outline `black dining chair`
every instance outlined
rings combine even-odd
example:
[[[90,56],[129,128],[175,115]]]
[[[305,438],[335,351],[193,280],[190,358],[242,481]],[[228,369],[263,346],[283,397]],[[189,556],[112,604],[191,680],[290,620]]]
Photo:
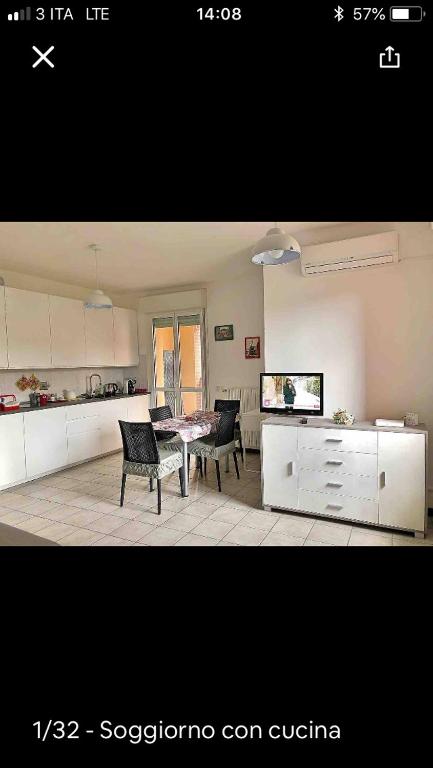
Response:
[[[149,408],[149,412],[150,418],[152,423],[164,420],[173,418],[171,407],[168,405],[164,405],[159,407]],[[155,430],[156,439],[158,443],[167,441],[172,439],[177,436],[177,432],[169,432],[161,430]]]
[[[236,415],[236,410],[222,411],[220,416],[216,433],[196,440],[188,443],[188,455],[194,455],[204,461],[205,473],[207,460],[209,458],[215,461],[219,493],[221,491],[221,481],[219,461],[223,456],[228,456],[232,453],[234,460],[236,470],[237,478],[240,479],[234,435],[234,430]]]
[[[123,445],[123,460],[120,504],[121,508],[124,503],[126,480],[128,474],[149,478],[149,489],[153,492],[153,479],[157,480],[158,514],[161,514],[161,479],[177,470],[179,474],[181,492],[183,496],[182,454],[178,451],[172,450],[157,443],[153,427],[150,422],[142,422],[136,423],[119,421]]]
[[[235,410],[237,415],[241,414],[240,413],[240,400],[234,399],[235,400],[216,399],[214,403],[214,412],[221,412],[231,410]],[[243,451],[241,431],[239,425],[239,421],[236,421],[235,426],[234,436],[235,442],[238,442],[240,450],[242,463],[243,463]]]

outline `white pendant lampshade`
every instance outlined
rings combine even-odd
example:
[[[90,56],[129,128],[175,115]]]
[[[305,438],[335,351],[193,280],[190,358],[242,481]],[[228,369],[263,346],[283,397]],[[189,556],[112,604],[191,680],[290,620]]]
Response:
[[[111,309],[113,305],[110,297],[105,294],[99,287],[97,254],[101,249],[95,244],[90,244],[88,247],[94,252],[95,262],[96,288],[89,294],[84,303],[86,308],[101,309]]]
[[[278,265],[287,263],[300,258],[301,252],[300,244],[290,235],[286,234],[276,223],[275,227],[270,229],[267,233],[265,237],[258,241],[252,249],[252,262],[259,265]]]

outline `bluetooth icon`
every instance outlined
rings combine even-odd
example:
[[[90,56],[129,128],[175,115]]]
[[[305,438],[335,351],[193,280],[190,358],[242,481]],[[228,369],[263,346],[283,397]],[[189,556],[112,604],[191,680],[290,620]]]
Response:
[[[336,7],[338,8],[334,8],[334,17],[338,22],[342,20],[344,15],[344,9],[340,6]]]

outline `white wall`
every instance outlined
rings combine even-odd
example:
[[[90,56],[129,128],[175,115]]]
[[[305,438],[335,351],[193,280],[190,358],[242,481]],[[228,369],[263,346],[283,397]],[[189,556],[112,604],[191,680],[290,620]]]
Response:
[[[299,263],[264,270],[265,361],[267,370],[306,370],[323,371],[325,375],[325,411],[328,416],[338,406],[354,411],[356,418],[401,417],[408,411],[416,411],[429,430],[433,430],[433,233],[428,223],[375,224],[340,227],[336,238],[356,236],[395,228],[399,231],[402,262],[394,265],[303,278],[300,273]],[[332,239],[329,230],[325,233],[314,232],[315,243]],[[433,454],[431,450],[429,486],[433,488]]]
[[[229,274],[219,281],[209,283],[207,287],[207,312],[208,376],[209,403],[212,404],[218,393],[217,387],[259,387],[259,373],[264,370],[263,349],[263,268],[250,264],[242,276],[231,279]],[[245,359],[244,344],[246,336],[261,336],[261,359]],[[216,342],[214,336],[214,326],[233,323],[234,329],[234,340]]]

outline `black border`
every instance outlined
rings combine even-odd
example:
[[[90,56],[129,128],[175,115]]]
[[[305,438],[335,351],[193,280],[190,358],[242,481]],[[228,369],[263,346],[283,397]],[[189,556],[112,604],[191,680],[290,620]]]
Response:
[[[317,416],[323,416],[323,381],[324,377],[323,373],[311,372],[306,373],[292,372],[288,373],[280,372],[275,373],[269,372],[260,373],[260,412],[267,413],[273,413],[281,415],[300,416],[306,415]],[[266,408],[262,405],[263,379],[264,376],[319,376],[321,384],[320,391],[320,410],[298,409],[295,411],[283,410],[276,408]]]

